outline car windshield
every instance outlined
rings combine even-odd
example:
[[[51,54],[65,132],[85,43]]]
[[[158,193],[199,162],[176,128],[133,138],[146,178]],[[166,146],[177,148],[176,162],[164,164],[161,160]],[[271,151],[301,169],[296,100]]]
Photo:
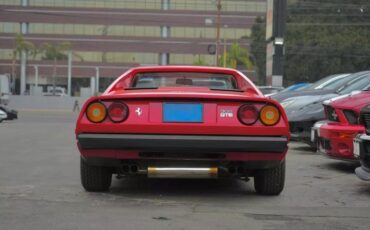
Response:
[[[225,74],[211,73],[185,72],[155,72],[151,73],[140,73],[136,75],[133,79],[130,89],[136,89],[166,87],[204,87],[212,89],[229,90],[238,90],[237,82],[234,76]]]
[[[338,75],[332,75],[325,77],[313,83],[309,88],[312,89],[316,89],[321,88],[324,83],[330,82],[330,81],[335,79]]]
[[[346,86],[338,91],[339,94],[348,94],[354,91],[360,90],[367,89],[370,83],[370,75],[367,75],[359,79],[357,78],[348,83],[347,86]]]
[[[322,88],[325,89],[330,89],[335,90],[339,88],[344,85],[344,84],[350,80],[348,77],[350,75],[342,75],[342,76],[333,81],[329,83],[324,85]]]
[[[312,89],[335,89],[339,87],[345,82],[347,81],[346,77],[349,75],[333,75],[324,78],[311,85],[309,88]]]

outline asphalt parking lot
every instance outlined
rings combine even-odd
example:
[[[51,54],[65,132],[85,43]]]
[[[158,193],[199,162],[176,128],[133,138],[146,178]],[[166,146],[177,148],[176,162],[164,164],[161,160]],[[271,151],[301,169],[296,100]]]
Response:
[[[253,188],[253,181],[247,182],[234,179],[206,180],[194,180],[114,179],[110,193],[86,193],[81,186],[79,178],[79,156],[74,137],[74,123],[76,115],[68,112],[20,111],[19,120],[0,123],[0,230],[28,229],[181,229],[337,229],[370,229],[370,184],[359,180],[354,174],[355,164],[328,159],[311,151],[303,144],[291,142],[287,160],[287,169],[286,188],[280,196],[268,197],[256,195]]]

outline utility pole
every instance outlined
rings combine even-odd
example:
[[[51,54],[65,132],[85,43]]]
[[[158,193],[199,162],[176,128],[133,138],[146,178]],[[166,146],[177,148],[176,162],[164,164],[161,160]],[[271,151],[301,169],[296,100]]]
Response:
[[[216,27],[217,25],[216,32],[216,56],[215,65],[218,66],[219,66],[219,60],[218,62],[219,57],[219,53],[220,37],[220,31],[221,17],[221,8],[222,10],[221,0],[217,0],[217,16]]]
[[[20,75],[20,95],[22,95],[25,93],[26,89],[26,74],[27,56],[27,52],[26,50],[22,50],[20,56],[21,60],[20,61],[21,66]],[[21,22],[21,31],[22,35],[28,34],[29,32],[29,24],[25,22]],[[25,7],[29,6],[29,0],[22,0],[21,2],[21,6],[24,7]]]
[[[159,64],[162,65],[168,65],[169,63],[169,58],[170,54],[168,53],[160,53],[159,56]],[[164,25],[160,27],[161,33],[161,37],[165,39],[169,37],[170,37],[170,27],[165,25]],[[161,9],[164,10],[169,10],[170,8],[170,0],[161,0]]]
[[[224,42],[223,47],[223,67],[226,67],[226,61],[227,51],[227,47],[226,32],[226,28],[229,26],[225,25],[224,24],[224,28],[223,35],[224,39],[223,44]]]
[[[286,23],[286,14],[287,0],[267,0],[266,28],[266,40],[267,44],[266,51],[266,84],[274,86],[283,86],[284,64],[284,49],[285,43],[284,39]]]

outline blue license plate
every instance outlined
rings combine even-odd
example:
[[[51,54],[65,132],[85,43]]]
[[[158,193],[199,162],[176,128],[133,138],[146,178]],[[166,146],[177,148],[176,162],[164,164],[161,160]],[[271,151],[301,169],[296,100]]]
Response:
[[[199,103],[163,103],[163,122],[169,122],[190,123],[199,123],[203,122],[203,104]]]

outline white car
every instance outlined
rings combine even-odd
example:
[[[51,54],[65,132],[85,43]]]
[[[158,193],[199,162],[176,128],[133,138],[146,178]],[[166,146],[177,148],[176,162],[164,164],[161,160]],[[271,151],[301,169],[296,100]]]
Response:
[[[2,110],[0,110],[0,122],[1,122],[5,119],[7,118],[7,113],[6,113]]]
[[[56,87],[55,89],[55,93],[54,94],[54,90],[53,88],[49,88],[48,91],[49,92],[47,92],[42,95],[47,96],[67,96],[65,88],[60,87]]]

